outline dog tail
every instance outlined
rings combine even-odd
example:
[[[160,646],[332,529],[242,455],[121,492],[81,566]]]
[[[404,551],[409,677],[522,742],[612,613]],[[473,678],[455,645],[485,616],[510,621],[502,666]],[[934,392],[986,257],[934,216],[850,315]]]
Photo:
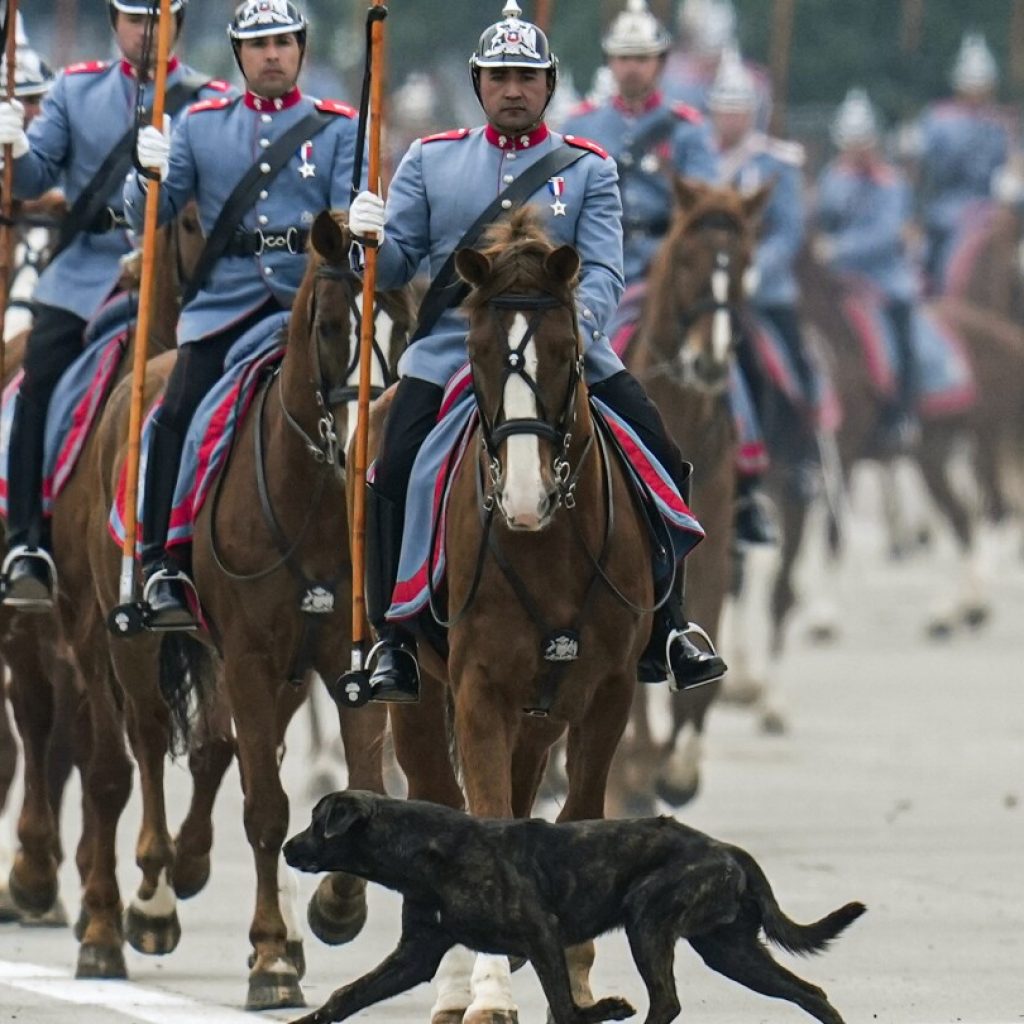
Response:
[[[760,911],[761,924],[768,939],[776,945],[793,954],[806,955],[823,951],[830,942],[866,911],[865,905],[859,902],[851,902],[811,924],[801,925],[788,918],[780,908],[765,874],[752,856],[738,848],[732,846],[731,851],[745,872],[747,883],[747,893],[756,903]]]

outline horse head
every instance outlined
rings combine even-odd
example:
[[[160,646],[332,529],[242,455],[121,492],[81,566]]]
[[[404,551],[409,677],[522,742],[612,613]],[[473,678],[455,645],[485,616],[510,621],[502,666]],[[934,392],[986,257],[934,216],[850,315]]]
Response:
[[[466,304],[469,312],[468,348],[480,417],[482,441],[490,469],[491,494],[510,530],[537,531],[548,525],[573,474],[569,459],[573,430],[581,429],[578,406],[586,388],[582,380],[582,349],[574,303],[574,290],[581,261],[575,249],[567,245],[555,247],[546,236],[535,213],[527,209],[515,212],[509,223],[492,227],[484,251],[462,249],[456,256],[457,272],[473,287]]]
[[[681,375],[683,384],[715,395],[725,390],[735,343],[735,315],[744,298],[744,277],[752,261],[760,215],[773,187],[770,183],[748,196],[731,189],[678,178],[675,182],[676,205],[670,229],[652,264],[648,282],[648,299],[643,331],[661,364],[674,367]]]

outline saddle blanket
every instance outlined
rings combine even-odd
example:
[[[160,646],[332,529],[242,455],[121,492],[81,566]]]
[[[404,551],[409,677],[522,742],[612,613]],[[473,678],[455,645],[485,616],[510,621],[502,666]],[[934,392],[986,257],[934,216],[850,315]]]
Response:
[[[43,476],[43,513],[51,516],[55,501],[71,477],[90,432],[104,406],[117,375],[130,339],[129,334],[137,312],[137,296],[129,293],[119,293],[107,302],[87,326],[83,335],[83,351],[61,376],[49,404],[45,429]],[[9,446],[16,402],[24,374],[20,370],[4,389],[2,420],[0,424],[0,516],[6,519],[7,509]]]
[[[416,457],[410,483],[399,572],[387,618],[393,621],[408,619],[422,611],[429,602],[428,571],[432,571],[433,588],[441,586],[445,570],[444,538],[447,495],[446,485],[463,459],[476,430],[477,412],[468,363],[453,377],[446,390],[437,422]],[[672,481],[627,424],[604,404],[592,399],[593,410],[605,420],[628,460],[628,468],[637,485],[646,489],[667,526],[672,541],[674,560],[680,560],[704,537],[704,531],[686,505]],[[437,521],[437,542],[431,558],[430,546]],[[662,577],[672,566],[656,566],[656,575]]]
[[[925,306],[916,305],[912,313],[912,343],[919,376],[918,410],[924,418],[936,418],[961,412],[971,407],[976,400],[976,387],[971,366],[961,339]],[[847,282],[841,305],[843,314],[860,343],[873,386],[882,399],[893,398],[896,387],[896,346],[891,322],[885,310],[885,300],[879,291],[860,279]]]
[[[234,342],[225,361],[225,372],[197,409],[186,437],[173,500],[167,547],[191,542],[195,520],[209,495],[233,443],[234,433],[252,402],[265,371],[283,358],[285,337],[290,314],[282,311],[263,320]],[[124,537],[126,470],[123,466],[107,526],[112,537],[120,546]],[[160,405],[158,401],[147,414],[142,435],[138,516],[141,524],[144,498],[145,462],[149,448],[153,418]]]
[[[975,269],[991,236],[999,208],[997,204],[988,200],[979,200],[968,205],[961,214],[956,228],[948,244],[948,257],[940,289],[941,294],[963,298]]]

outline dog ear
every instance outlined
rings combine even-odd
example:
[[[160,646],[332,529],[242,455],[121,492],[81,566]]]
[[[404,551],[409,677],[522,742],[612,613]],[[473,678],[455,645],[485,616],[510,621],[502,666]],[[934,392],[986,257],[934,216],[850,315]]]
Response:
[[[367,820],[373,812],[372,803],[365,795],[351,792],[337,793],[332,797],[324,818],[323,833],[325,839],[329,840],[343,836],[356,824]]]

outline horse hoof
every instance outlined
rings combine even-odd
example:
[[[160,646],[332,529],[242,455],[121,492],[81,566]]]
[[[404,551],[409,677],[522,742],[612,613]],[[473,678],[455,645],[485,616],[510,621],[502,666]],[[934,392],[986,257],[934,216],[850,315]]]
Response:
[[[14,902],[6,886],[0,888],[0,923],[12,923],[20,921],[23,915]]]
[[[66,928],[69,923],[67,912],[62,900],[59,897],[52,907],[46,912],[41,914],[27,913],[23,914],[20,922],[22,927],[31,928]]]
[[[331,878],[323,879],[308,903],[307,920],[311,929],[318,939],[328,945],[342,945],[355,939],[364,927],[367,917],[365,886],[361,884],[352,893],[349,899],[343,901],[337,897],[331,886]]]
[[[176,859],[173,867],[171,881],[176,897],[183,900],[192,898],[202,891],[209,879],[211,871],[211,860],[208,853],[192,857],[181,857]]]
[[[33,889],[23,885],[19,882],[16,870],[12,870],[8,880],[9,893],[15,905],[20,911],[40,915],[44,914],[51,910],[58,898],[58,884],[56,878],[48,880],[40,887]]]
[[[466,1011],[459,1009],[451,1009],[440,1011],[432,1015],[430,1024],[463,1024],[463,1022]]]
[[[168,916],[150,916],[143,914],[134,907],[130,905],[125,913],[124,924],[125,938],[135,950],[146,955],[157,956],[169,954],[177,947],[181,936],[181,926],[175,910]]]
[[[518,1024],[518,1013],[516,1009],[477,1008],[469,1007],[463,1017],[463,1024]]]
[[[298,978],[293,970],[281,970],[277,971],[261,971],[250,976],[245,1007],[246,1011],[257,1011],[286,1008],[301,1008],[307,1005],[300,987]]]
[[[760,731],[762,735],[771,736],[780,736],[785,735],[788,731],[788,725],[784,717],[780,712],[773,710],[766,710],[761,714],[759,725]]]
[[[987,623],[990,617],[990,609],[982,604],[965,608],[962,615],[962,621],[967,628],[973,630],[979,629]]]
[[[90,943],[80,945],[75,975],[76,979],[94,979],[123,980],[128,978],[123,952],[119,947],[108,947]]]
[[[695,778],[693,782],[687,786],[680,785],[660,777],[655,783],[655,790],[659,798],[675,808],[684,806],[695,798],[699,791],[699,778]]]
[[[306,965],[302,940],[286,940],[285,956],[293,965],[300,981],[304,978],[306,971]],[[257,957],[255,951],[249,954],[247,965],[250,971],[255,965]]]

